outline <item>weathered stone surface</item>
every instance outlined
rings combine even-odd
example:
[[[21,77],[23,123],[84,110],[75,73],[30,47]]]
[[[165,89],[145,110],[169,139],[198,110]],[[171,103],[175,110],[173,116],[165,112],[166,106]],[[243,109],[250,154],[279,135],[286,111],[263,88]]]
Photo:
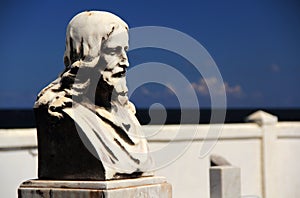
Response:
[[[73,197],[90,198],[94,197],[103,198],[135,197],[146,198],[172,198],[172,190],[171,185],[166,182],[165,178],[161,177],[143,177],[141,178],[120,180],[102,181],[59,181],[51,180],[53,181],[43,180],[30,180],[22,184],[18,190],[18,194],[19,198],[25,198],[29,197],[34,198],[45,198],[56,197],[69,198]]]
[[[38,175],[39,179],[69,180],[105,180],[104,169],[100,160],[99,160],[90,153],[83,143],[77,131],[75,124],[72,119],[65,114],[63,119],[58,119],[49,115],[46,108],[35,109],[37,125],[38,143]]]
[[[135,106],[129,101],[125,74],[129,64],[127,54],[129,38],[128,31],[128,25],[119,17],[111,13],[103,11],[87,11],[78,14],[71,20],[67,28],[66,39],[66,45],[64,57],[65,69],[57,78],[40,92],[34,106],[38,136],[39,170],[39,179],[83,180],[105,180],[127,178],[133,178],[143,175],[148,175],[153,166],[152,158],[150,156],[146,138],[135,115]]]
[[[229,166],[215,166],[210,168],[210,198],[240,198],[241,194],[241,183],[240,172],[240,168]]]

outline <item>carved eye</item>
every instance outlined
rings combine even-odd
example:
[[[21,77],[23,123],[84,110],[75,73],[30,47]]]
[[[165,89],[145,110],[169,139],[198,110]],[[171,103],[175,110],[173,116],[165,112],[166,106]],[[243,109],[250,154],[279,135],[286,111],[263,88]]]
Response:
[[[110,55],[114,55],[117,54],[117,50],[114,48],[115,49],[111,49],[109,52]]]
[[[118,46],[119,47],[116,47],[114,51],[115,51],[116,54],[120,54],[122,51],[122,47]]]
[[[123,48],[119,46],[115,48],[107,48],[103,49],[104,53],[111,55],[116,55],[117,53],[117,55],[121,53],[122,49]]]

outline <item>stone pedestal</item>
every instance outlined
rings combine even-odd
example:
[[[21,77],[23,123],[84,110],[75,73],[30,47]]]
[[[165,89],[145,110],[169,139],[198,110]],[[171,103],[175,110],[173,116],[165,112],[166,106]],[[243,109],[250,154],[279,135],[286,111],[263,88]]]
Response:
[[[71,198],[75,197],[86,198],[119,198],[123,197],[154,198],[172,198],[172,188],[170,184],[166,182],[165,177],[146,177],[131,179],[114,180],[106,181],[74,181],[52,180],[29,180],[21,184],[18,190],[18,198]]]
[[[240,172],[240,168],[229,166],[215,166],[210,168],[210,198],[240,198],[241,196],[241,185]]]

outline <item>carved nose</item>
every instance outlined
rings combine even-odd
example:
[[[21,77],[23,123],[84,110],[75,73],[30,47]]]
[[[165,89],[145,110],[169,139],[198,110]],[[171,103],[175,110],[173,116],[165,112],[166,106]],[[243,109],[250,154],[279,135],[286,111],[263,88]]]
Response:
[[[123,65],[125,65],[127,68],[129,65],[128,58],[126,54],[126,52],[123,52],[121,56],[122,56],[122,59],[120,64]]]

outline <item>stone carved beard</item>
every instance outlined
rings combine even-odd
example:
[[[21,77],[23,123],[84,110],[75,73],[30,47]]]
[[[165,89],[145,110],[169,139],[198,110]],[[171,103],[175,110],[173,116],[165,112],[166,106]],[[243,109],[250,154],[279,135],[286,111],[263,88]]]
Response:
[[[110,98],[107,98],[107,100],[111,100],[111,103],[117,103],[123,106],[128,104],[128,99],[127,95],[128,89],[126,85],[126,79],[125,75],[127,67],[129,66],[128,59],[126,53],[128,46],[128,35],[127,31],[118,30],[114,30],[108,39],[104,41],[101,46],[101,53],[99,61],[100,68],[106,68],[101,73],[102,75],[98,84],[96,94],[96,106],[98,102],[98,92],[103,98],[103,90],[101,90],[101,87],[107,88],[109,86],[112,86],[113,88],[110,94]],[[108,86],[104,86],[107,82]],[[106,103],[106,101],[100,101]]]
[[[120,72],[116,73],[116,74],[109,70],[105,70],[104,73],[105,73],[105,77],[102,75],[97,85],[95,93],[95,105],[100,107],[104,107],[105,109],[109,110],[115,105],[120,105],[124,106],[129,105],[127,94],[126,80],[125,77],[116,77],[117,74],[118,76]],[[111,78],[106,79],[104,78],[108,76]],[[124,87],[126,89],[120,89],[120,87]],[[113,82],[111,82],[111,79],[113,79]],[[124,74],[125,72],[125,67],[124,69]]]

